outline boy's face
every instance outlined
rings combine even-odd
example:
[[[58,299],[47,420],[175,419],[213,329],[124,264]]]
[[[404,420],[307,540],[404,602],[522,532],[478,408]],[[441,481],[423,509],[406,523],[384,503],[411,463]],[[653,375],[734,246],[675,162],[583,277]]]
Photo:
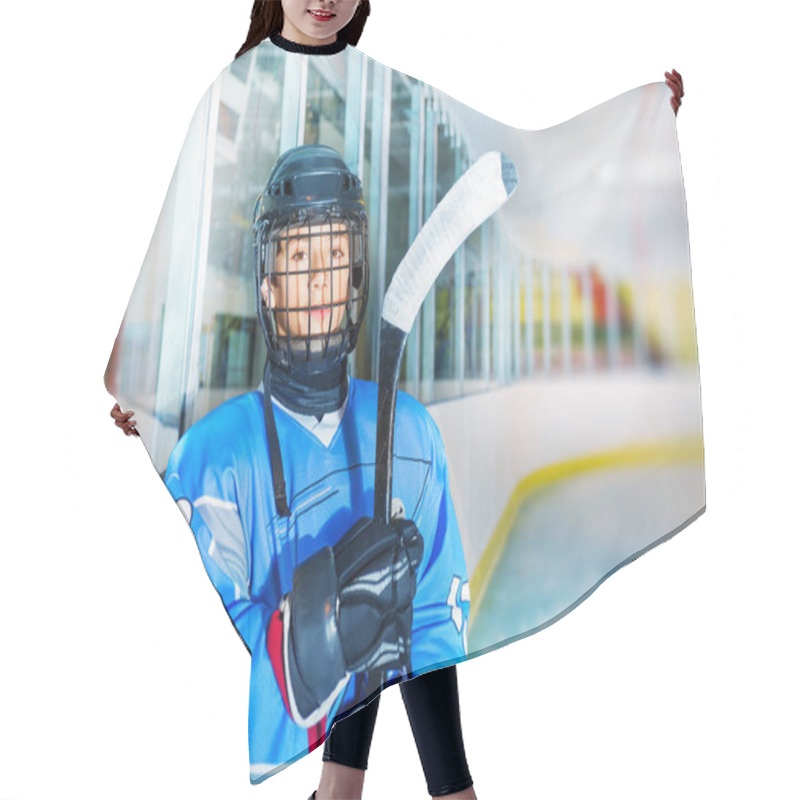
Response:
[[[291,228],[274,244],[276,248],[274,272],[264,278],[261,287],[262,299],[273,313],[278,335],[296,338],[325,335],[338,331],[344,319],[346,307],[350,300],[350,281],[351,275],[349,229],[345,222]]]

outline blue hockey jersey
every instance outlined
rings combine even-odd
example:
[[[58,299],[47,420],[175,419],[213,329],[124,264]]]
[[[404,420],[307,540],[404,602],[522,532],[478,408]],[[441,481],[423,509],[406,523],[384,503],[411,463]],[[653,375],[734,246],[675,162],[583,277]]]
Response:
[[[336,715],[364,699],[364,675],[352,675],[328,714],[321,729],[315,733],[297,724],[286,710],[267,650],[266,629],[283,596],[291,591],[294,568],[323,546],[332,546],[360,517],[373,515],[377,394],[377,384],[350,378],[347,403],[340,424],[328,446],[276,403],[274,408],[291,516],[280,517],[274,500],[263,414],[263,394],[254,391],[226,402],[191,427],[175,447],[166,470],[166,484],[192,527],[206,569],[252,657],[250,690],[249,735],[251,781],[257,783],[317,746],[328,732]],[[424,555],[418,571],[413,616],[411,671],[416,674],[455,663],[465,657],[469,595],[463,550],[448,485],[447,467],[441,436],[424,406],[400,391],[397,399],[392,495],[403,504],[406,518],[414,521],[424,541]]]

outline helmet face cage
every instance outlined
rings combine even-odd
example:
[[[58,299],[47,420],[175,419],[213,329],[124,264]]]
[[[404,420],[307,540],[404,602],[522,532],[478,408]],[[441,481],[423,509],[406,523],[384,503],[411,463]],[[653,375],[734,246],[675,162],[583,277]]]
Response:
[[[312,374],[325,371],[345,360],[355,347],[368,296],[367,239],[366,216],[362,208],[343,210],[335,205],[325,209],[298,209],[288,214],[268,213],[257,222],[255,236],[257,292],[259,317],[273,363],[299,373]]]

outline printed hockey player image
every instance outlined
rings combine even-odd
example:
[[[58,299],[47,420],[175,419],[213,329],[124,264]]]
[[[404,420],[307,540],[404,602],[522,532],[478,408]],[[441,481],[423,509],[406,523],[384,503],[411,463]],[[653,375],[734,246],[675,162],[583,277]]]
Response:
[[[469,602],[466,565],[448,484],[447,464],[440,434],[423,405],[402,392],[397,394],[391,486],[392,516],[388,524],[374,517],[377,385],[348,377],[348,357],[356,345],[368,298],[367,225],[360,180],[332,147],[307,145],[287,151],[276,161],[254,213],[255,295],[268,354],[263,383],[257,390],[227,401],[191,427],[173,450],[165,475],[167,486],[190,523],[206,569],[252,658],[249,721],[251,778],[255,783],[322,743],[336,716],[356,707],[392,679],[413,674],[415,666],[447,666],[464,658]]]

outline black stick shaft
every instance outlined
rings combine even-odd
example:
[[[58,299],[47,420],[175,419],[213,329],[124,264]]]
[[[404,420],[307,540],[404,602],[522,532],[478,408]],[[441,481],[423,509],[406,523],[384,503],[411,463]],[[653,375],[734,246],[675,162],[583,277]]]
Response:
[[[391,516],[391,500],[394,424],[397,387],[402,356],[407,336],[406,332],[381,318],[378,390],[374,511],[375,517],[389,524]]]

